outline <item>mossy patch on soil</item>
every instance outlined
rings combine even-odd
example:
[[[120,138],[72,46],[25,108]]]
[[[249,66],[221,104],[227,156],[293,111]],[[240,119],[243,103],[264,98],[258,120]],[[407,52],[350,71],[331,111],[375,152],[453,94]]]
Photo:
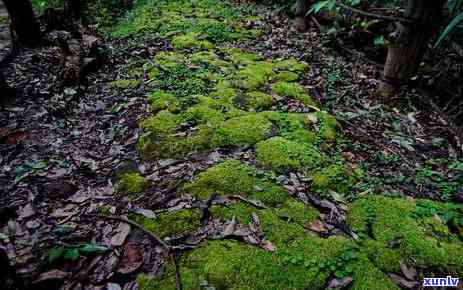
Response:
[[[134,196],[142,192],[148,188],[149,187],[149,183],[147,179],[137,173],[126,173],[121,176],[121,177],[119,181],[117,182],[116,187],[116,192],[120,194],[126,194],[130,196]]]
[[[312,145],[288,140],[282,137],[273,137],[257,144],[256,148],[257,154],[257,159],[260,164],[277,172],[283,173],[289,171],[315,168],[320,165],[323,159],[320,153]]]
[[[200,218],[201,212],[197,209],[183,209],[183,210],[161,213],[155,218],[151,219],[138,214],[130,214],[129,217],[132,220],[138,223],[148,230],[160,237],[168,237],[183,234],[193,230],[200,226]]]
[[[348,222],[352,229],[364,236],[364,248],[369,257],[377,266],[385,271],[398,271],[400,259],[413,261],[418,267],[439,269],[441,271],[456,272],[461,273],[463,269],[463,243],[442,224],[442,220],[437,216],[431,219],[417,215],[417,205],[405,199],[375,196],[358,200],[353,203],[348,215]],[[434,232],[437,227],[438,233]],[[434,225],[429,228],[429,224]]]
[[[123,79],[119,80],[116,80],[109,83],[109,87],[112,88],[116,88],[127,89],[129,88],[133,89],[137,88],[140,84],[140,82],[139,80],[129,79]]]
[[[181,191],[195,196],[202,199],[206,199],[213,194],[226,195],[240,195],[259,200],[265,204],[274,206],[283,203],[289,196],[286,190],[282,187],[257,175],[256,169],[237,160],[230,159],[209,168],[205,171],[199,174],[197,178],[191,182],[186,184]]]

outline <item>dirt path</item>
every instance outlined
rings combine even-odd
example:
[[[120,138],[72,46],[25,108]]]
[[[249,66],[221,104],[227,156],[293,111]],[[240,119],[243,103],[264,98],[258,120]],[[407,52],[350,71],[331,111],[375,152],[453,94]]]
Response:
[[[176,289],[176,270],[164,249],[134,226],[94,216],[100,214],[130,218],[174,247],[183,289],[218,288],[232,285],[239,289],[323,289],[340,283],[352,289],[395,289],[420,283],[420,277],[430,275],[457,275],[463,272],[463,249],[458,222],[463,214],[461,205],[441,201],[456,201],[461,193],[461,163],[454,158],[450,133],[439,122],[438,115],[410,106],[403,111],[386,109],[372,101],[377,71],[375,67],[332,55],[315,31],[300,35],[289,29],[288,19],[269,15],[264,7],[230,5],[221,1],[200,1],[140,6],[127,20],[114,27],[107,43],[110,52],[109,61],[101,71],[88,77],[88,86],[69,88],[60,87],[59,59],[55,48],[25,50],[8,68],[10,82],[21,89],[24,97],[4,106],[0,114],[1,141],[1,239],[23,282],[50,288],[53,283],[63,284],[67,289],[109,287],[149,289]]]

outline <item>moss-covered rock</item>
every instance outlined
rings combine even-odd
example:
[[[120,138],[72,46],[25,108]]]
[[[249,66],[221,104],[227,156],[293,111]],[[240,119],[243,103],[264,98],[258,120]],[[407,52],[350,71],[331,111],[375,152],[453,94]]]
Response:
[[[120,194],[126,194],[130,196],[133,196],[138,194],[142,192],[148,188],[149,187],[149,183],[147,179],[137,173],[126,173],[121,176],[121,177],[116,186],[116,191]]]
[[[256,147],[257,157],[258,162],[264,166],[280,173],[295,170],[305,170],[317,167],[322,163],[323,159],[322,155],[312,146],[308,144],[291,141],[281,137],[274,137],[258,143]]]
[[[160,237],[167,237],[179,235],[184,233],[189,232],[197,228],[201,225],[200,222],[201,212],[197,209],[183,209],[183,210],[161,213],[155,218],[151,219],[138,214],[130,214],[129,218],[143,226],[143,228],[150,231]]]

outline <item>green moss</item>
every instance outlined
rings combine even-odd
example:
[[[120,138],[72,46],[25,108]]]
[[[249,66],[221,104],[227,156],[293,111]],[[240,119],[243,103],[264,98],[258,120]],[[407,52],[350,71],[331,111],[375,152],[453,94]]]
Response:
[[[142,121],[141,126],[144,130],[153,134],[161,134],[166,135],[164,134],[172,133],[181,122],[182,120],[182,115],[174,114],[166,110],[162,110],[154,116]]]
[[[180,266],[182,285],[187,289],[201,289],[200,285],[207,285],[216,289],[323,289],[333,270],[319,268],[319,264],[326,263],[342,253],[351,246],[350,242],[344,238],[336,237],[321,239],[307,235],[301,226],[281,220],[272,210],[264,210],[259,212],[259,216],[266,235],[276,246],[276,251],[269,252],[259,248],[234,241],[213,241],[205,243],[199,248],[184,256],[181,261]],[[171,265],[167,265],[165,272],[161,276],[150,279],[144,275],[138,278],[139,289],[175,289],[175,273]],[[278,232],[278,240],[272,240],[272,234]]]
[[[274,60],[274,66],[276,69],[289,71],[301,73],[308,70],[310,66],[306,63],[302,61],[298,61],[294,59],[276,59],[278,60]]]
[[[128,194],[129,196],[133,196],[144,191],[145,190],[149,187],[149,182],[142,176],[137,173],[127,173],[122,175],[116,186],[116,192],[121,193]]]
[[[353,203],[348,215],[348,222],[352,229],[361,234],[365,234],[370,227],[374,240],[365,242],[367,251],[379,268],[390,271],[398,269],[399,262],[398,258],[412,260],[420,267],[437,267],[443,270],[463,272],[463,244],[454,238],[452,243],[440,239],[434,235],[428,233],[424,224],[422,218],[417,218],[414,213],[416,209],[416,205],[404,199],[377,196],[357,200]],[[397,241],[397,246],[389,249],[388,245],[390,241]]]
[[[154,63],[164,70],[168,70],[174,67],[184,63],[186,60],[185,56],[183,54],[176,52],[160,52],[155,56],[154,61]]]
[[[126,89],[130,88],[133,89],[137,88],[140,84],[140,81],[138,80],[129,80],[122,79],[120,80],[116,80],[109,83],[109,87],[112,88],[117,88]]]
[[[163,110],[167,110],[171,112],[177,112],[181,109],[180,104],[180,103],[177,98],[173,95],[162,90],[158,90],[150,94],[148,98],[148,102],[150,103],[150,108],[152,112],[157,112]]]
[[[273,104],[273,100],[272,96],[269,95],[259,91],[253,91],[248,93],[240,95],[235,98],[235,103],[239,107],[241,107],[249,111],[263,111],[261,110],[269,109]]]
[[[198,124],[206,124],[204,123],[215,124],[224,120],[225,115],[220,111],[216,109],[209,106],[211,104],[198,104],[188,109],[183,113],[183,117],[184,121],[188,121],[195,125]]]
[[[251,146],[268,137],[270,133],[272,125],[262,114],[248,114],[246,115],[229,119],[218,125],[213,137],[212,140],[213,147],[236,146]]]
[[[293,221],[301,225],[304,225],[313,221],[318,218],[318,211],[314,208],[299,201],[292,199],[288,199],[285,204],[280,207],[276,209],[276,212],[279,217],[288,218]]]
[[[280,204],[287,199],[288,194],[284,188],[256,176],[257,172],[254,168],[242,163],[237,160],[228,160],[214,166],[199,174],[197,178],[183,187],[182,192],[190,194],[203,199],[206,199],[213,194],[226,195],[239,195],[248,196],[270,205]]]
[[[189,232],[197,228],[201,225],[200,220],[201,214],[198,209],[184,209],[182,210],[162,213],[154,219],[147,218],[142,215],[134,214],[129,214],[129,219],[133,220],[143,226],[144,229],[148,230],[153,233],[160,237],[169,237],[179,235],[184,233]]]
[[[177,48],[178,49],[195,48],[200,49],[211,49],[213,46],[209,41],[205,40],[198,40],[199,36],[199,34],[197,33],[191,32],[186,34],[180,35],[173,37],[172,42],[173,47]]]
[[[274,137],[258,143],[256,147],[257,159],[260,164],[278,172],[285,172],[295,170],[308,169],[317,167],[322,161],[322,156],[315,148],[307,144],[294,142],[281,137]]]
[[[241,50],[237,48],[223,48],[220,50],[226,54],[228,59],[234,63],[238,64],[243,65],[253,64],[255,62],[264,59],[260,55],[253,53],[244,52]]]
[[[287,97],[295,99],[300,101],[304,104],[306,105],[315,106],[316,104],[315,103],[310,96],[306,94],[305,90],[301,85],[297,83],[281,82],[277,82],[272,85],[272,92],[282,97]]]
[[[338,193],[343,194],[347,193],[354,182],[355,178],[354,173],[350,172],[342,165],[335,164],[318,170],[311,175],[312,184],[312,188],[318,192],[324,193],[328,193],[330,191],[334,191]]]
[[[293,72],[287,71],[283,71],[276,74],[275,79],[275,80],[283,82],[292,82],[297,80],[300,78],[299,74]]]
[[[273,68],[271,63],[263,61],[258,61],[248,65],[243,69],[239,71],[235,77],[235,81],[237,86],[244,89],[253,90],[257,89],[265,84],[268,79],[272,76],[273,72]]]
[[[388,276],[380,270],[373,265],[365,256],[361,255],[359,259],[352,265],[353,271],[353,283],[349,289],[354,290],[374,289],[381,290],[396,290],[400,289],[390,280]]]
[[[325,112],[319,111],[321,112],[318,112],[314,113],[315,119],[317,119],[318,134],[317,134],[320,138],[321,139],[328,143],[330,143],[334,142],[338,135],[337,132],[338,123],[336,119],[331,115]]]

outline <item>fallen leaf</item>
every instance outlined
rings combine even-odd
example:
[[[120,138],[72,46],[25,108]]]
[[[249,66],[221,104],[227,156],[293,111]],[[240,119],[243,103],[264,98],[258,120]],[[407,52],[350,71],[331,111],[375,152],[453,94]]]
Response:
[[[18,220],[22,220],[30,217],[34,215],[35,214],[35,210],[31,203],[28,203],[21,209],[18,215],[19,215]]]
[[[276,248],[270,241],[266,240],[265,239],[262,243],[262,248],[270,252],[274,252],[276,249]]]
[[[390,273],[389,276],[397,285],[402,287],[409,288],[413,288],[417,286],[418,284],[418,282],[414,281],[409,281],[406,279],[396,274],[392,273]]]
[[[144,249],[142,245],[133,242],[129,242],[124,245],[123,255],[119,263],[118,273],[127,274],[131,273],[135,271],[142,265],[143,261],[143,257]]]
[[[147,218],[153,219],[156,218],[156,215],[152,210],[140,208],[135,208],[134,211],[135,213],[140,214]]]
[[[223,235],[223,236],[227,236],[232,235],[235,231],[235,227],[237,223],[236,220],[235,216],[233,216],[231,221],[226,224],[224,228]]]
[[[330,289],[342,289],[352,283],[353,279],[352,277],[345,277],[341,279],[335,278],[330,281],[327,288]]]
[[[70,276],[71,273],[58,270],[55,269],[41,274],[37,279],[32,282],[33,285],[41,284],[45,282],[53,281],[57,281],[63,280]]]
[[[116,233],[111,239],[111,245],[114,246],[122,246],[125,241],[131,230],[131,228],[129,224],[121,222],[116,230],[115,229]]]
[[[318,220],[316,220],[312,222],[307,224],[306,227],[308,229],[314,232],[319,233],[328,233],[328,230],[323,222],[317,219]]]
[[[414,267],[410,266],[409,268],[401,259],[400,262],[399,262],[401,270],[405,277],[410,280],[414,280],[417,274],[416,268],[415,270]]]

